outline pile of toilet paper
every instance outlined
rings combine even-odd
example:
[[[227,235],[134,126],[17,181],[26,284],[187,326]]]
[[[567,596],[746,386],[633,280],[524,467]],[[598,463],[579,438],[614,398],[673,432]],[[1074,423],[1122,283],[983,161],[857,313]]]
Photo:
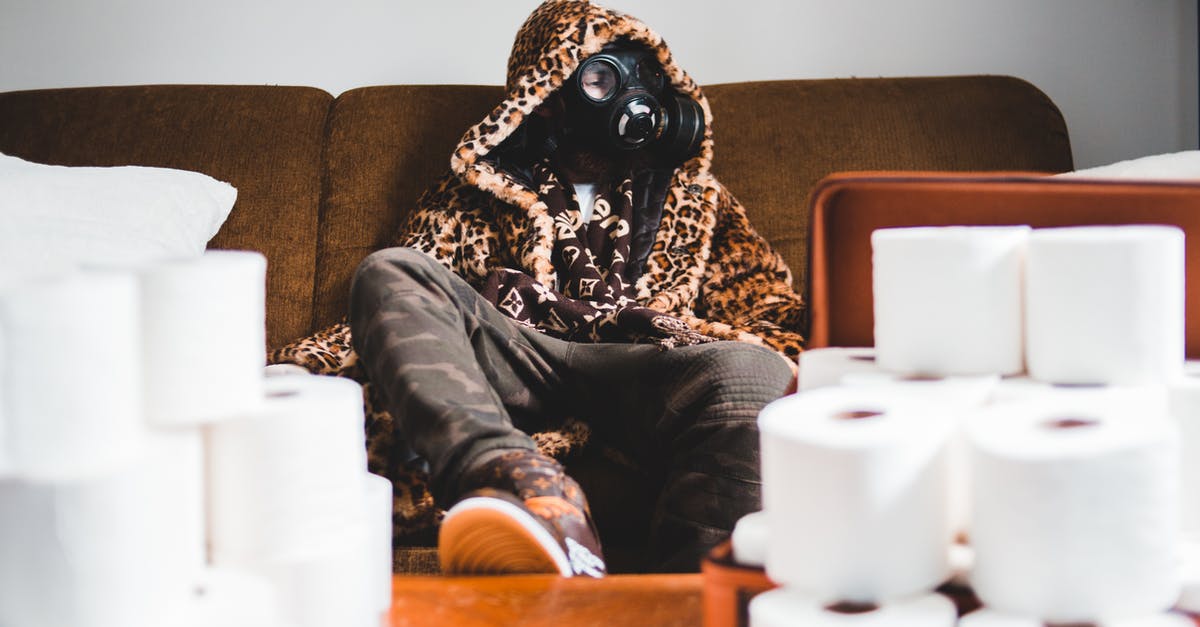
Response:
[[[800,624],[1020,626],[1065,623],[1109,625],[1193,625],[1180,610],[1200,610],[1200,525],[1200,378],[1188,377],[1184,359],[1184,239],[1181,230],[1161,225],[1034,229],[1016,226],[883,229],[872,234],[875,348],[822,348],[801,355],[797,393],[768,405],[760,414],[764,510],[740,521],[733,540],[735,560],[761,564],[780,587],[753,599],[750,622],[760,627]],[[959,619],[950,600],[931,591],[953,579],[970,586],[985,606]]]
[[[195,258],[155,262],[132,268],[83,270],[5,281],[0,287],[0,625],[7,627],[279,627],[378,626],[391,601],[391,483],[366,471],[361,387],[346,379],[300,375],[265,378],[265,259],[255,252],[213,251]]]

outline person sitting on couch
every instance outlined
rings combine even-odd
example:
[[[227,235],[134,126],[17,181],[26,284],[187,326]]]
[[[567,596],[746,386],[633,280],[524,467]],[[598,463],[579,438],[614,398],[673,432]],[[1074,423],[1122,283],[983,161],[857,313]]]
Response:
[[[532,13],[517,34],[508,65],[505,100],[465,134],[451,157],[451,172],[423,195],[394,247],[375,252],[362,261],[353,280],[349,325],[280,352],[276,360],[296,361],[318,371],[342,373],[352,361],[379,391],[395,424],[397,440],[428,463],[436,503],[448,508],[439,535],[439,557],[446,573],[545,572],[599,577],[607,571],[585,495],[557,461],[540,453],[528,434],[566,416],[582,420],[596,436],[659,474],[662,484],[652,521],[650,555],[657,571],[695,571],[703,554],[727,537],[738,518],[761,507],[757,413],[791,385],[806,310],[783,261],[752,228],[742,206],[710,172],[713,149],[710,108],[698,85],[678,66],[661,37],[632,17],[578,0],[547,0]]]

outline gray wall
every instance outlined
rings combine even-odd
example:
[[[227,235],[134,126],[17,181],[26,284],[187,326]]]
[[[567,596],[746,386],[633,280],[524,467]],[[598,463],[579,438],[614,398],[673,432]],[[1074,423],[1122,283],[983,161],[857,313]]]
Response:
[[[1043,88],[1065,111],[1079,167],[1197,147],[1197,18],[1194,0],[792,0],[610,0],[609,5],[641,17],[665,36],[681,63],[702,83],[765,79],[998,73],[1020,76]],[[397,0],[286,1],[277,0],[0,0],[0,90],[69,86],[156,83],[310,84],[336,93],[361,85],[406,83],[500,83],[513,33],[536,3],[532,0],[452,0],[417,2]]]

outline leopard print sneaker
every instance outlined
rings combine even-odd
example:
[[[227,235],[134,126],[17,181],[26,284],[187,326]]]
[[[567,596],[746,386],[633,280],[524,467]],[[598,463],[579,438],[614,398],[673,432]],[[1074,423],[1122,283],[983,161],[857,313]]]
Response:
[[[557,462],[535,451],[509,451],[464,476],[463,484],[475,486],[447,511],[439,532],[438,546],[442,572],[453,575],[551,573],[566,577],[577,576],[603,577],[606,571],[598,536],[582,491]]]

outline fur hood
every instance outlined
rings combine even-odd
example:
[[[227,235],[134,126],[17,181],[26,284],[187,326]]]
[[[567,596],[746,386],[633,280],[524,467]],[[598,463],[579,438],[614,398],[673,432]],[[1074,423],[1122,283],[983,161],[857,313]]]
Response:
[[[530,15],[517,33],[508,61],[505,99],[486,117],[467,131],[451,156],[451,170],[464,181],[490,192],[506,202],[528,207],[536,202],[536,194],[483,158],[511,136],[535,109],[561,88],[582,62],[608,44],[622,38],[643,44],[656,55],[668,82],[676,92],[697,102],[703,111],[706,129],[698,154],[682,164],[681,168],[694,174],[707,173],[712,159],[712,117],[708,102],[699,86],[675,61],[664,40],[644,23],[631,16],[591,4],[586,0],[547,0]]]

